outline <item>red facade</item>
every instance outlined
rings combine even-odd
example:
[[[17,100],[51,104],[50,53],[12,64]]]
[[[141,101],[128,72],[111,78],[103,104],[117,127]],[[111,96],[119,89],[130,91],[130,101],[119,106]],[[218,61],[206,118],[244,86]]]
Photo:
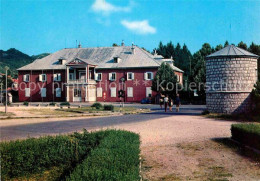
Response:
[[[88,102],[88,99],[84,99],[88,95],[85,90],[82,89],[87,86],[87,84],[75,85],[67,87],[67,77],[66,70],[44,70],[42,71],[19,71],[19,101],[38,102],[62,102],[67,100],[72,102],[73,101],[74,89],[80,86],[82,97],[81,102]],[[145,72],[152,72],[154,77],[158,68],[138,68],[134,69],[96,69],[96,73],[102,73],[102,81],[96,81],[95,89],[102,88],[102,96],[96,94],[96,101],[101,102],[117,102],[121,100],[118,97],[118,90],[124,89],[126,94],[125,99],[126,102],[140,102],[142,99],[147,97],[147,89],[152,86],[152,80],[145,80],[144,76]],[[116,78],[113,82],[109,80],[109,73],[114,72],[116,73]],[[47,78],[46,82],[39,81],[39,74],[46,74]],[[61,73],[61,81],[54,81],[54,77],[53,74]],[[127,73],[130,72],[134,74],[134,80],[127,80]],[[61,97],[56,97],[55,88],[61,88]],[[111,88],[116,87],[116,96],[111,98]],[[41,88],[46,88],[46,97],[41,97]],[[29,82],[25,82],[23,77],[25,74],[29,74],[30,78]],[[30,97],[26,97],[25,92],[25,88],[30,88]],[[132,95],[130,98],[128,95],[128,90],[129,86],[132,90]],[[156,92],[152,92],[152,96],[156,96]],[[91,71],[92,77],[94,77],[94,71]],[[182,76],[182,73],[174,72],[177,74]],[[121,78],[125,79],[123,84]],[[78,80],[78,76],[76,73],[76,77]],[[65,97],[69,97],[68,99]]]

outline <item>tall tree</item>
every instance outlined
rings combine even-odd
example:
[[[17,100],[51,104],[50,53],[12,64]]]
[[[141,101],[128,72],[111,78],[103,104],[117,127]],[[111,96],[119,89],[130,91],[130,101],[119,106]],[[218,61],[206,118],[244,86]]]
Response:
[[[227,40],[224,45],[224,47],[228,46],[229,44],[229,42]]]
[[[178,84],[177,82],[177,78],[173,70],[169,64],[164,62],[164,63],[161,64],[153,80],[152,85],[152,90],[158,92],[159,92],[165,95],[167,94],[172,96],[176,94]]]
[[[247,50],[247,46],[242,40],[238,45],[238,47],[243,48],[241,49]]]

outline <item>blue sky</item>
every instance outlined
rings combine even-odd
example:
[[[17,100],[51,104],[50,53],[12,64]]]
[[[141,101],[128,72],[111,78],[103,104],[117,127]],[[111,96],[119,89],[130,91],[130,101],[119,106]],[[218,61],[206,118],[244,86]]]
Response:
[[[177,42],[183,44],[184,42],[193,53],[199,49],[203,43],[207,42],[214,46],[218,44],[222,44],[227,40],[232,43],[236,44],[242,40],[248,44],[252,41],[260,45],[260,0],[182,0],[77,0],[1,0],[1,17],[0,28],[1,36],[0,49],[16,48],[30,55],[47,52],[51,53],[66,47],[69,48],[76,46],[76,40],[80,41],[83,47],[111,46],[114,42],[120,44],[123,39],[126,45],[131,45],[132,42],[137,45],[151,50],[157,46],[160,40],[165,43],[171,40],[176,46]]]

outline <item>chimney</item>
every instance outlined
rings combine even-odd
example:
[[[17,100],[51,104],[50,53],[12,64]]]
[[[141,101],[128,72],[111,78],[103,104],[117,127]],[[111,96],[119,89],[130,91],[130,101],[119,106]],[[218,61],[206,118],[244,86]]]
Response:
[[[135,54],[135,46],[133,42],[132,45],[132,49],[131,47],[132,54]]]
[[[157,55],[157,51],[158,50],[154,49],[154,55]]]
[[[121,46],[125,46],[124,41],[123,39],[121,45]]]
[[[79,42],[78,48],[81,48],[81,43]]]

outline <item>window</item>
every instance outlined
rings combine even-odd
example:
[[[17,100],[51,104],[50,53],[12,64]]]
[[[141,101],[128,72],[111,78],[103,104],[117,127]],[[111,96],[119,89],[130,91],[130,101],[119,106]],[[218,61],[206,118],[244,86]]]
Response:
[[[111,93],[111,97],[116,97],[116,87],[114,87],[110,89]]]
[[[30,97],[30,88],[25,88],[25,97]]]
[[[56,88],[56,97],[61,97],[61,88]]]
[[[127,97],[133,97],[133,87],[128,87],[127,90]]]
[[[114,72],[110,73],[109,74],[109,80],[111,81],[115,81],[116,79],[116,73]]]
[[[69,80],[74,80],[74,73],[69,73]]]
[[[145,76],[144,79],[147,80],[152,80],[153,78],[153,73],[151,72],[147,72],[143,75]]]
[[[102,97],[102,89],[103,88],[99,87],[97,89],[97,97]]]
[[[180,83],[182,83],[182,79],[181,75],[177,75],[177,81]]]
[[[130,72],[128,72],[127,75],[127,80],[134,80],[134,73]]]
[[[23,76],[23,81],[25,82],[29,82],[30,80],[30,74],[26,74],[24,75]]]
[[[97,73],[95,74],[96,78],[95,77],[96,81],[101,81],[102,79],[102,73]]]
[[[146,87],[146,97],[151,97],[152,96],[152,92],[151,87]]]
[[[46,97],[46,88],[41,88],[41,97]]]
[[[81,97],[81,89],[74,89],[74,97]]]
[[[61,75],[62,74],[58,73],[53,75],[54,79],[54,81],[61,81]]]
[[[40,74],[39,77],[39,81],[44,82],[48,79],[47,78],[46,74]]]

